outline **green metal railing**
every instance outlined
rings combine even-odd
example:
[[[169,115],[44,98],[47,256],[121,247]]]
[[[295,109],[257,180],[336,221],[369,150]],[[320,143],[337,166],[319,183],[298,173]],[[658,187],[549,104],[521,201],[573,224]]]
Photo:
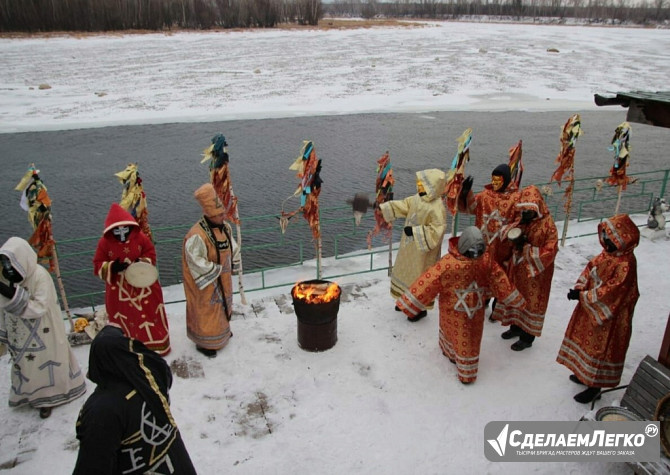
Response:
[[[241,224],[243,243],[242,249],[245,293],[291,285],[295,283],[287,280],[285,269],[301,266],[316,258],[314,242],[305,220],[298,215],[293,218],[285,233],[281,233],[276,214],[244,217]],[[356,269],[341,273],[334,265],[330,275],[328,266],[316,267],[314,278],[321,273],[321,278],[330,279],[385,270],[388,266],[389,245],[377,236],[373,241],[374,249],[367,249],[366,235],[374,226],[373,212],[367,213],[356,227],[350,206],[321,209],[322,245],[324,258],[334,258],[334,262],[350,258]],[[99,236],[62,240],[58,242],[58,252],[61,274],[70,308],[95,307],[104,303],[104,283],[93,275],[92,260]],[[578,222],[599,221],[614,214],[619,189],[603,184],[605,177],[592,177],[574,180],[573,203],[570,219]],[[182,268],[181,250],[183,238],[192,225],[180,225],[166,227],[152,228],[157,252],[160,277],[163,286],[180,284]],[[670,170],[660,170],[631,175],[636,181],[623,192],[619,212],[631,214],[647,213],[653,198],[664,195],[667,187]],[[561,189],[555,182],[538,184],[557,225],[561,226],[565,218],[563,201],[566,182]],[[473,216],[459,214],[454,218],[449,217],[448,230],[453,226],[457,232],[474,222]],[[400,225],[393,235],[393,242],[399,241]],[[568,240],[578,236],[570,234],[568,229]],[[591,234],[596,233],[595,223]]]

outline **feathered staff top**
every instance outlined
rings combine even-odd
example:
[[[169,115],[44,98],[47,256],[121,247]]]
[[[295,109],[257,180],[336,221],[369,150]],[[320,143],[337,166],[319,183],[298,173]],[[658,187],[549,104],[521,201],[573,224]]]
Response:
[[[507,189],[511,191],[519,190],[524,169],[522,161],[522,139],[516,144],[509,149],[509,163],[508,163],[510,170],[510,182]]]
[[[141,230],[153,241],[152,233],[148,221],[148,212],[146,199],[146,195],[143,189],[142,180],[139,175],[137,164],[130,163],[124,170],[115,174],[123,186],[122,196],[119,205],[133,216],[139,225]]]
[[[227,220],[239,225],[239,218],[237,208],[237,197],[233,195],[232,185],[229,168],[229,158],[226,138],[221,134],[217,134],[211,140],[212,144],[202,153],[204,157],[201,163],[209,161],[210,181],[223,205]]]
[[[458,210],[458,199],[460,194],[465,173],[465,164],[470,160],[469,152],[470,144],[472,140],[472,129],[468,127],[457,140],[458,144],[457,153],[452,161],[451,167],[447,175],[447,179],[444,192],[446,198],[445,203],[452,216],[456,214]]]
[[[311,229],[314,239],[320,238],[319,210],[318,205],[318,197],[320,193],[322,181],[320,177],[321,165],[321,160],[317,158],[314,145],[312,141],[303,141],[303,145],[299,156],[288,169],[297,171],[297,177],[300,178],[300,182],[293,196],[300,196],[301,203],[299,209],[291,213],[286,213],[282,210],[280,225],[284,231],[289,219],[299,211],[302,211],[304,217],[307,221]]]
[[[558,165],[552,176],[550,181],[557,181],[560,187],[564,174],[566,179],[571,182],[574,176],[574,163],[575,145],[577,140],[583,133],[581,126],[580,114],[574,114],[564,124],[560,138],[561,145],[561,149],[555,161]],[[566,194],[570,191],[566,188]]]
[[[374,209],[375,227],[367,234],[367,241],[368,247],[371,247],[373,237],[383,230],[385,231],[384,236],[386,240],[390,239],[393,227],[392,223],[388,223],[384,218],[379,205],[393,199],[393,186],[395,182],[388,150],[382,157],[377,160],[377,172],[375,201],[376,205]]]
[[[55,262],[53,261],[55,244],[52,231],[51,208],[52,203],[47,191],[46,187],[39,177],[39,171],[32,165],[14,189],[22,192],[21,203],[22,208],[28,211],[28,218],[33,228],[33,233],[28,241],[37,253],[39,261],[45,264],[48,262],[50,272],[55,271]]]
[[[629,122],[622,122],[616,129],[611,142],[612,145],[607,149],[614,152],[614,163],[610,170],[610,174],[606,181],[609,185],[616,186],[621,186],[621,190],[626,190],[626,185],[635,181],[626,176],[626,169],[629,164],[628,160],[630,156],[630,148],[629,141],[631,129]]]

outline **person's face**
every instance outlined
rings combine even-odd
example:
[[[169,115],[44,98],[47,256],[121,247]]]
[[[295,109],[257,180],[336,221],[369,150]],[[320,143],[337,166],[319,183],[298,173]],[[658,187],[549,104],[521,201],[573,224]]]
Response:
[[[417,187],[417,192],[420,193],[425,193],[425,189],[423,184],[420,179],[419,181],[418,178],[416,183]]]
[[[18,272],[14,269],[9,258],[4,255],[0,255],[0,263],[2,267],[2,273],[5,278],[10,282],[16,283],[21,282],[22,278]]]
[[[504,178],[501,176],[496,175],[492,175],[491,180],[491,185],[493,190],[495,191],[499,191],[502,187],[504,183]]]
[[[211,223],[215,225],[219,226],[223,224],[225,220],[225,213],[220,213],[220,214],[209,217],[208,218]]]
[[[609,253],[612,253],[617,251],[618,250],[614,242],[607,236],[606,232],[603,231],[601,234],[602,241],[604,245],[605,250]]]

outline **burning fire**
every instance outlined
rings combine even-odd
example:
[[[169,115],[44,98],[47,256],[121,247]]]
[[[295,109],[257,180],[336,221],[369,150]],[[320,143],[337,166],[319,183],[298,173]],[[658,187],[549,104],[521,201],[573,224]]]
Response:
[[[340,287],[335,283],[297,283],[293,289],[293,296],[298,299],[302,300],[309,304],[317,304],[329,302],[339,297],[341,292]]]

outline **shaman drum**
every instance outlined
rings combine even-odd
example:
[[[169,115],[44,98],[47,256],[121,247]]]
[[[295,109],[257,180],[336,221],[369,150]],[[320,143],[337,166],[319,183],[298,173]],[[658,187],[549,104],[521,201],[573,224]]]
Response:
[[[143,288],[149,287],[157,281],[158,277],[158,272],[156,267],[149,263],[145,262],[136,262],[129,265],[125,271],[125,279],[132,287]]]
[[[509,230],[507,234],[507,238],[512,241],[514,241],[518,239],[521,235],[523,231],[519,228],[513,228]]]
[[[642,421],[643,419],[639,416],[633,412],[623,407],[611,406],[600,408],[596,413],[595,420],[598,421]]]

